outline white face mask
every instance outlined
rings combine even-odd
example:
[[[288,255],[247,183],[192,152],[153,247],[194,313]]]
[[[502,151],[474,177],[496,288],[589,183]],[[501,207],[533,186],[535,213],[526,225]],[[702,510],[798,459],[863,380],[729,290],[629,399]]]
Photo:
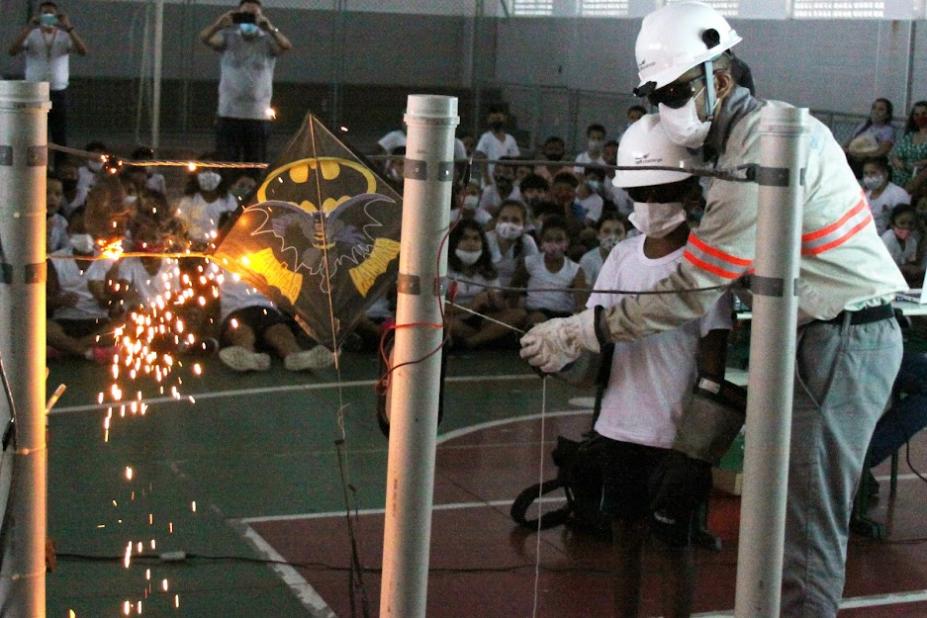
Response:
[[[455,254],[464,266],[472,266],[477,262],[482,254],[482,251],[467,251],[459,248],[455,249]]]
[[[138,200],[138,195],[126,195],[123,200],[124,205],[128,206],[132,206],[136,204]]]
[[[205,171],[197,174],[197,182],[200,189],[208,192],[215,191],[221,182],[222,178],[219,173],[212,171]]]
[[[94,252],[95,244],[93,238],[90,234],[72,234],[69,238],[69,243],[72,249],[77,252],[83,254],[90,254]]]
[[[600,248],[606,252],[610,252],[619,241],[619,239],[615,234],[610,234],[599,238],[599,242]]]
[[[685,105],[679,108],[671,108],[660,102],[658,107],[661,124],[668,138],[675,144],[693,149],[699,148],[703,145],[711,126],[710,120],[703,121],[698,117],[696,102],[699,93],[691,97]]]
[[[478,206],[480,200],[479,196],[473,195],[467,195],[463,200],[462,204],[462,208],[466,210],[476,210]]]
[[[495,226],[496,234],[500,237],[507,240],[514,240],[522,236],[524,231],[524,227],[525,226],[510,222],[501,222]]]
[[[604,146],[604,140],[590,139],[587,144],[587,149],[590,153],[599,154],[601,153]]]
[[[95,159],[91,159],[87,161],[86,166],[89,170],[95,173],[99,173],[103,167],[103,162],[99,160]]]
[[[629,217],[630,222],[642,233],[646,236],[654,238],[663,238],[678,227],[681,223],[685,222],[687,217],[682,202],[662,203],[648,203],[634,202],[634,211]]]
[[[869,191],[874,190],[880,187],[884,182],[886,177],[881,174],[876,175],[865,175],[863,178],[863,184]]]

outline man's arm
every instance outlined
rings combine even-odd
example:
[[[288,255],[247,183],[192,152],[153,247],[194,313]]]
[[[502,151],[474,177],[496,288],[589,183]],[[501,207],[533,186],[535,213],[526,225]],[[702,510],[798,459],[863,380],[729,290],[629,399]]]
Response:
[[[68,19],[67,15],[63,13],[59,13],[58,17],[59,21],[59,28],[69,35],[75,53],[81,56],[85,56],[88,51],[87,46],[77,33],[75,28]]]
[[[202,43],[217,51],[223,51],[225,46],[221,31],[233,25],[233,20],[232,16],[235,11],[228,11],[220,16],[216,21],[205,28],[200,32],[199,37]]]
[[[293,48],[292,44],[288,38],[262,14],[258,18],[258,24],[264,31],[268,33],[279,50],[276,55],[281,54]]]
[[[14,56],[22,52],[25,48],[25,42],[30,33],[37,27],[38,23],[37,18],[33,18],[21,32],[17,37],[9,49],[9,55]]]
[[[700,340],[698,363],[699,375],[709,377],[720,383],[724,379],[726,365],[728,330],[712,330]]]

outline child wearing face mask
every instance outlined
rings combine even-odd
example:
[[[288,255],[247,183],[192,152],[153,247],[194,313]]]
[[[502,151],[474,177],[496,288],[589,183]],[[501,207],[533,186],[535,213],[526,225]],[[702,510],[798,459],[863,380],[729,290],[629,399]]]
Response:
[[[495,161],[507,157],[520,157],[520,151],[514,137],[505,131],[508,118],[507,112],[503,106],[494,105],[490,107],[487,119],[488,130],[481,135],[475,147],[475,152],[483,153],[487,159]],[[493,175],[495,164],[488,164],[488,173]]]
[[[463,220],[451,232],[449,242],[448,265],[448,277],[455,289],[454,303],[519,328],[524,322],[524,311],[509,306],[500,290],[491,289],[500,285],[498,274],[492,262],[492,257],[482,228],[472,220]],[[448,324],[455,346],[474,348],[509,335],[511,331],[503,326],[464,311],[451,307],[447,314]]]
[[[599,246],[591,250],[582,256],[580,264],[587,282],[595,282],[605,260],[613,248],[626,237],[627,230],[624,219],[615,213],[605,213],[596,224],[596,230]]]
[[[587,145],[587,149],[576,156],[575,161],[578,163],[599,165],[604,166],[606,162],[603,155],[604,145],[605,147],[606,129],[602,124],[594,123],[588,126],[586,131]],[[578,175],[584,175],[587,168],[586,166],[575,166],[574,173]]]
[[[223,217],[238,208],[238,201],[229,192],[222,176],[218,171],[207,168],[198,168],[188,181],[184,196],[177,205],[177,215],[185,224],[193,247],[203,248],[209,245],[216,236]]]
[[[52,258],[48,262],[46,286],[48,311],[50,316],[46,323],[46,333],[47,345],[57,352],[80,357],[103,364],[111,361],[114,350],[99,337],[109,324],[109,317],[105,297],[94,293],[90,281],[105,278],[107,272],[115,263],[110,260],[83,260],[78,258],[92,258],[98,251],[92,235],[86,233],[83,223],[83,208],[73,212],[68,229],[68,246],[51,253]]]
[[[63,186],[61,182],[56,176],[48,174],[46,184],[46,249],[48,253],[53,253],[68,246],[68,220],[59,212],[63,202]]]
[[[451,209],[450,220],[452,224],[460,220],[473,220],[483,227],[490,223],[492,219],[492,215],[479,206],[480,200],[480,189],[478,184],[472,183],[465,185],[460,185],[455,192],[453,200],[454,207]]]
[[[911,196],[902,188],[891,182],[890,167],[887,158],[881,157],[868,160],[862,166],[862,183],[879,235],[883,234],[888,229],[892,209],[899,204],[911,204]]]
[[[522,196],[519,187],[514,184],[515,180],[515,168],[508,165],[504,165],[500,163],[495,168],[492,179],[492,183],[486,186],[483,191],[479,203],[480,207],[492,215],[496,214],[501,203],[506,200],[521,200]]]
[[[527,208],[521,201],[508,200],[503,202],[496,217],[494,229],[486,234],[487,243],[492,256],[492,261],[498,272],[499,280],[503,286],[508,286],[511,281],[520,259],[538,254],[539,250],[533,237],[526,233]]]
[[[580,265],[566,256],[570,243],[566,224],[562,217],[551,215],[545,219],[541,233],[541,253],[524,258],[518,266],[512,280],[512,287],[528,289],[524,301],[528,324],[532,326],[552,318],[569,316],[583,307],[587,296],[585,289],[587,285]]]
[[[105,144],[99,141],[91,141],[83,149],[94,154],[95,158],[87,159],[84,164],[78,168],[77,192],[79,196],[87,196],[92,188],[96,185],[104,166],[102,157],[108,155],[108,149]]]
[[[918,241],[917,235],[915,234],[916,214],[915,208],[908,204],[901,204],[892,209],[890,219],[889,229],[884,232],[881,237],[894,261],[899,267],[916,264]]]

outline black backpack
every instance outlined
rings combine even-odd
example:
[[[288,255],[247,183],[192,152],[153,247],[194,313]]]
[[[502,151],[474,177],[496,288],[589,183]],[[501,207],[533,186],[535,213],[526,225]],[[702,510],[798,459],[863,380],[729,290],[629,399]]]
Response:
[[[581,442],[558,435],[557,445],[551,455],[558,470],[556,478],[527,488],[520,493],[512,504],[510,515],[516,523],[531,530],[546,529],[564,524],[606,539],[610,538],[610,518],[600,511],[603,481],[601,463],[601,448],[604,438],[591,431]],[[562,507],[542,513],[540,519],[526,519],[527,511],[538,498],[562,487],[567,503]]]

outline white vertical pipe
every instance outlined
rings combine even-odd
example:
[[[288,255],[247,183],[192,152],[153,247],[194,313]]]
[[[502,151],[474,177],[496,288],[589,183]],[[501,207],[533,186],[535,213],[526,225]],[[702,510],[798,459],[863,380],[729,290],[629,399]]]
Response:
[[[779,616],[788,476],[798,302],[795,287],[799,272],[804,173],[808,140],[808,109],[765,106],[761,113],[755,274],[750,281],[754,300],[750,347],[744,483],[739,542],[735,613],[740,618],[773,618]]]
[[[46,473],[47,466],[45,392],[45,324],[47,117],[49,106],[49,86],[47,82],[0,81],[0,244],[3,264],[0,285],[0,351],[15,405],[15,427],[12,440],[3,454],[5,487],[9,503],[4,513],[4,531],[0,577],[0,615],[29,618],[45,617]],[[7,411],[0,434],[7,429],[7,421],[12,415],[5,397],[0,393],[0,406]],[[12,478],[5,475],[12,467]]]
[[[163,51],[164,0],[155,0],[153,55],[153,70],[152,107],[151,148],[157,152],[160,144],[160,132],[161,110]]]
[[[407,618],[425,618],[435,458],[443,329],[420,326],[396,329],[393,364],[410,363],[395,370],[392,375],[390,427],[380,617]],[[459,122],[456,97],[424,95],[409,95],[405,118],[407,131],[401,248],[398,285],[397,324],[440,324],[446,272],[446,243],[442,242],[449,226],[449,206],[452,194],[454,131]]]

